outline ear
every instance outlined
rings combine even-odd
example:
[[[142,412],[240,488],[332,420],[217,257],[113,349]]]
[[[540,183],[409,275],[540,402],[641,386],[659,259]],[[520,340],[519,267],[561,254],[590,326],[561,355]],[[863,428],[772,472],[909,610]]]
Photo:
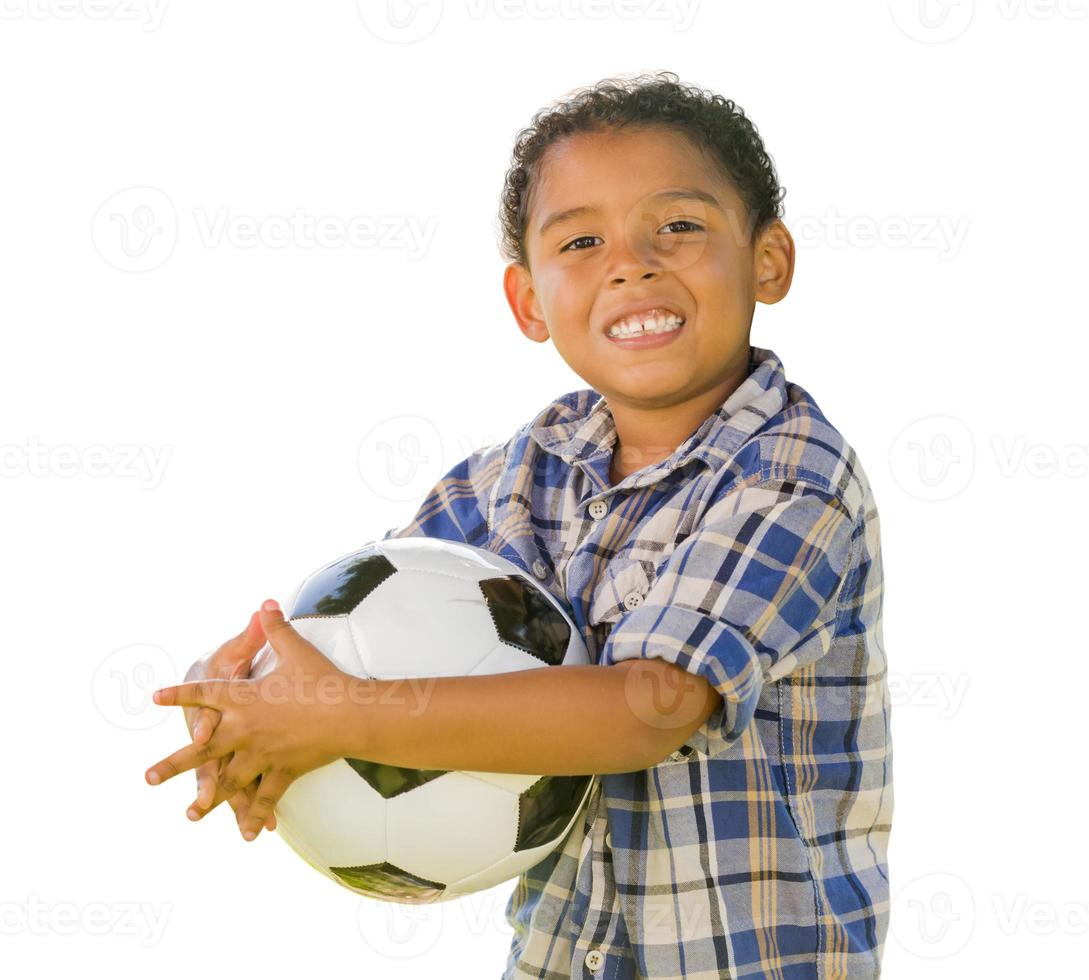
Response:
[[[770,305],[778,302],[788,294],[792,280],[795,262],[795,245],[789,231],[781,220],[776,219],[758,236],[754,244],[753,266],[754,270],[754,297],[757,301]]]
[[[504,275],[504,290],[508,303],[522,333],[528,338],[541,344],[549,339],[549,333],[543,317],[529,271],[521,263],[511,263],[506,267]]]

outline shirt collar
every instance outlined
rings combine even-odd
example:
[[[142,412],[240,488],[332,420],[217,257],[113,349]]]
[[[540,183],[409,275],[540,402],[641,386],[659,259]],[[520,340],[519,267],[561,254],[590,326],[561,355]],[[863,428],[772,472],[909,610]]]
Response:
[[[745,380],[670,456],[651,467],[637,482],[650,482],[695,458],[714,466],[732,457],[743,442],[788,403],[787,382],[781,360],[772,350],[750,346],[752,370]],[[591,388],[569,393],[545,409],[530,425],[529,434],[540,447],[573,465],[611,455],[616,438],[615,422],[604,397]]]

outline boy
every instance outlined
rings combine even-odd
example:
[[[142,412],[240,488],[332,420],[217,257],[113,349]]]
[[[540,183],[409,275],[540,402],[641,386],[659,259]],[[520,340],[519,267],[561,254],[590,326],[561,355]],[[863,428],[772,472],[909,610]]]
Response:
[[[780,358],[748,341],[755,302],[776,303],[788,293],[794,266],[794,243],[779,217],[782,192],[756,129],[731,102],[678,84],[674,74],[646,78],[607,80],[540,114],[519,136],[503,197],[506,296],[522,333],[540,344],[550,338],[565,361],[591,386],[559,397],[504,443],[469,454],[438,483],[408,525],[383,537],[427,535],[488,548],[515,561],[568,603],[596,665],[437,681],[428,711],[413,720],[379,705],[340,725],[368,730],[336,745],[375,761],[423,768],[597,774],[587,811],[560,848],[517,880],[505,912],[514,934],[504,978],[878,978],[888,919],[887,849],[893,807],[889,705],[881,630],[882,578],[878,516],[859,458],[805,390],[786,379]],[[272,814],[268,804],[238,818],[259,829]]]

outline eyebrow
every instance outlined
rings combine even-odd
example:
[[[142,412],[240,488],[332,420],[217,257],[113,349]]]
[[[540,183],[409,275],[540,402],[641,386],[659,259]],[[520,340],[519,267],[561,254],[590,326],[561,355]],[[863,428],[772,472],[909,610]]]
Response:
[[[672,188],[659,191],[649,195],[648,199],[655,200],[671,201],[680,200],[698,200],[721,211],[722,207],[716,196],[697,188]],[[583,215],[597,213],[600,209],[592,205],[580,205],[552,214],[539,226],[538,235],[543,236],[553,226]]]

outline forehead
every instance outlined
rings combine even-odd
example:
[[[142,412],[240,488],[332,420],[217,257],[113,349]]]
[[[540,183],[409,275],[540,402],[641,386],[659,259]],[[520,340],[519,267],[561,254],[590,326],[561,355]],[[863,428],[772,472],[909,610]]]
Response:
[[[660,126],[574,134],[551,145],[542,157],[529,204],[527,234],[539,238],[545,225],[562,213],[583,208],[629,208],[640,200],[666,188],[689,188],[711,196],[724,208],[735,207],[739,202],[730,184],[706,153],[681,132]]]

